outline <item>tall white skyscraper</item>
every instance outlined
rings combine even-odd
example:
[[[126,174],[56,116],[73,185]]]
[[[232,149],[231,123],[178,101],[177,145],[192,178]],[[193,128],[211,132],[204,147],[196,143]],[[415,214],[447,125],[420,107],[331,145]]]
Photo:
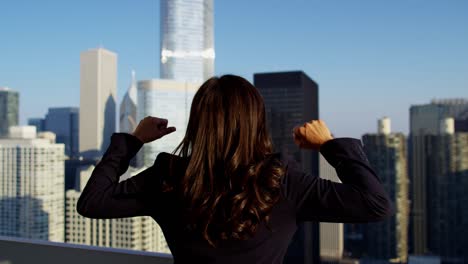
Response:
[[[66,195],[65,232],[65,241],[68,243],[80,244],[118,248],[166,253],[170,252],[161,229],[152,217],[140,217],[109,219],[96,219],[86,218],[79,215],[76,210],[76,205],[82,190],[85,186],[95,166],[91,166],[87,169],[80,172],[80,190],[67,190]],[[128,171],[126,174],[121,176],[121,180],[131,177],[146,168],[141,169],[133,172]]]
[[[109,144],[112,133],[116,131],[116,101],[117,79],[117,54],[102,48],[88,50],[81,53],[80,60],[80,94],[79,141],[79,151],[86,157],[93,157],[100,156]]]
[[[10,128],[9,138],[0,139],[0,235],[36,239],[41,239],[59,242],[64,242],[64,144],[55,144],[53,133],[49,132],[36,135],[36,128],[32,126],[18,127],[14,126]]]
[[[202,82],[214,75],[214,60],[215,56],[214,47],[214,37],[213,0],[161,0],[160,10],[161,14],[161,38],[161,78],[181,81]]]
[[[137,91],[136,84],[135,73],[136,72],[132,71],[132,80],[130,86],[123,99],[120,106],[119,124],[120,132],[125,132],[129,133],[134,131],[135,128],[138,123],[137,118]]]
[[[169,134],[159,141],[145,144],[138,154],[138,165],[150,166],[153,164],[156,157],[160,152],[165,152],[172,153],[184,137],[188,122],[191,104],[194,95],[200,85],[196,83],[182,82],[171,80],[166,80],[157,79],[153,80],[138,81],[138,112],[137,110],[138,121],[147,116],[153,116],[168,119],[168,126],[176,126],[176,132]]]
[[[341,260],[343,256],[344,244],[344,228],[342,223],[320,223],[320,255],[323,260],[332,261],[336,261]],[[335,170],[326,160],[321,154],[319,157],[319,172],[320,178],[326,179],[335,182],[341,182],[338,177]]]

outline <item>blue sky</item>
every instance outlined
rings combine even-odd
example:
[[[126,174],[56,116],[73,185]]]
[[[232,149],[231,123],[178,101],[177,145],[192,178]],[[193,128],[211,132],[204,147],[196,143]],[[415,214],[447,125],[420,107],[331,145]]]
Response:
[[[234,73],[252,80],[254,72],[303,70],[320,85],[320,115],[328,124],[336,136],[360,137],[363,133],[376,131],[377,118],[388,115],[392,120],[393,130],[407,132],[409,105],[429,102],[433,98],[468,97],[468,1],[458,0],[409,0],[405,1],[363,0],[347,1],[285,0],[215,0],[215,28],[216,74]],[[130,71],[135,68],[138,79],[159,78],[159,0],[69,1],[47,0],[37,1],[16,0],[12,1],[0,1],[0,86],[7,86],[20,91],[21,123],[26,123],[26,118],[43,116],[50,106],[79,106],[79,55],[81,51],[101,45],[118,53],[118,97],[119,103],[130,82]]]

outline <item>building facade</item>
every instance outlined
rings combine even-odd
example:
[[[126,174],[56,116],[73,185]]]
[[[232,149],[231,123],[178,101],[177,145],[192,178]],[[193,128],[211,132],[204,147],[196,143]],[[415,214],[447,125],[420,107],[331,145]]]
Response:
[[[79,156],[79,108],[75,107],[57,107],[53,108],[49,108],[45,118],[44,125],[44,130],[53,132],[56,136],[57,143],[63,143],[65,146],[65,153],[69,158],[74,158]]]
[[[45,119],[43,118],[29,118],[28,121],[28,126],[34,126],[36,127],[36,131],[39,132],[45,131]]]
[[[395,215],[384,221],[376,223],[368,223],[365,227],[366,256],[379,260],[390,260],[400,263],[406,263],[408,258],[408,239],[409,217],[409,182],[407,170],[406,137],[401,133],[391,133],[390,118],[384,118],[379,121],[379,128],[377,134],[365,134],[362,139],[364,144],[364,150],[372,167],[379,176],[384,187],[395,207]]]
[[[341,223],[329,223],[322,222],[320,225],[320,256],[323,263],[325,259],[329,263],[333,261],[339,263],[343,259],[344,245],[344,225]],[[334,182],[341,182],[338,177],[336,171],[326,160],[321,154],[319,157],[319,174],[321,178],[333,181]]]
[[[168,126],[176,126],[176,131],[164,137],[164,141],[152,142],[144,145],[137,156],[137,162],[138,166],[152,166],[157,156],[160,152],[165,152],[172,153],[181,142],[185,134],[190,112],[190,109],[193,97],[199,87],[197,83],[182,82],[171,80],[147,80],[138,82],[138,101],[137,120],[140,120],[147,116],[153,116],[168,119]]]
[[[459,118],[467,117],[468,110],[468,100],[462,99],[446,99],[444,100],[433,100],[430,104],[418,105],[414,105],[410,107],[410,131],[408,147],[408,161],[410,181],[411,218],[410,225],[410,253],[415,254],[423,254],[430,253],[427,242],[430,238],[428,232],[428,203],[427,184],[428,178],[426,150],[426,135],[440,135],[441,123],[445,118],[450,117],[454,118],[456,123]]]
[[[202,82],[214,75],[214,60],[215,56],[214,47],[214,33],[213,0],[160,0],[160,6],[161,28],[160,32],[161,48],[160,67],[162,79],[168,79],[180,81]]]
[[[19,94],[18,92],[6,87],[0,87],[0,138],[8,136],[10,126],[17,126],[19,122]]]
[[[92,158],[101,156],[108,146],[110,142],[110,137],[116,130],[116,102],[117,80],[117,54],[102,48],[88,50],[81,53],[80,60],[80,102],[79,125],[79,150],[85,158]]]
[[[0,139],[0,235],[7,236],[47,240],[58,242],[64,242],[64,144],[54,144],[51,132],[37,135],[35,127],[31,126],[22,127],[12,126],[9,138]]]
[[[65,242],[69,243],[108,247],[147,251],[155,252],[170,253],[162,231],[157,223],[150,217],[140,217],[109,219],[93,219],[83,217],[77,213],[76,206],[82,190],[85,186],[95,166],[90,166],[86,169],[81,171],[80,176],[80,190],[66,190],[65,236]],[[135,171],[127,171],[126,175],[121,176],[121,180],[136,174],[145,168]]]
[[[130,85],[120,105],[119,113],[119,131],[129,133],[133,132],[137,125],[139,121],[137,118],[137,89],[136,84],[135,71],[132,71],[132,80]]]
[[[284,156],[289,156],[301,164],[303,170],[311,175],[311,177],[318,177],[319,173],[319,158],[317,152],[307,151],[299,149],[294,143],[292,136],[292,132],[294,127],[319,117],[318,92],[318,85],[302,71],[295,71],[291,72],[261,73],[254,74],[254,84],[259,90],[264,99],[268,125],[276,152],[281,152]],[[320,246],[319,227],[318,223],[307,222],[300,225],[287,252],[285,259],[285,263],[320,263]]]
[[[468,248],[468,238],[465,237],[468,232],[468,215],[467,211],[468,194],[465,192],[468,187],[468,133],[464,132],[454,132],[454,123],[452,118],[446,118],[444,123],[448,125],[445,131],[441,131],[439,135],[429,135],[425,136],[425,150],[427,178],[427,186],[429,195],[427,197],[427,218],[428,236],[427,247],[432,253],[440,256],[443,263],[464,263],[468,261],[468,253],[465,248]]]

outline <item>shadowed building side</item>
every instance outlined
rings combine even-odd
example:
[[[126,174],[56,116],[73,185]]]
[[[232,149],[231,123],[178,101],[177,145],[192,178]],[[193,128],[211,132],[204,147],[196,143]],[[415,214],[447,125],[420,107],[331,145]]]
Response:
[[[319,163],[318,152],[307,150],[301,150],[295,145],[292,137],[292,133],[294,126],[319,118],[318,91],[318,85],[302,71],[293,71],[291,72],[260,73],[254,74],[254,84],[259,90],[264,100],[266,109],[267,120],[275,151],[280,152],[284,155],[292,157],[301,164],[303,170],[314,177],[318,177],[319,173]],[[320,263],[319,231],[319,227],[318,223],[307,222],[299,226],[289,247],[284,263]]]

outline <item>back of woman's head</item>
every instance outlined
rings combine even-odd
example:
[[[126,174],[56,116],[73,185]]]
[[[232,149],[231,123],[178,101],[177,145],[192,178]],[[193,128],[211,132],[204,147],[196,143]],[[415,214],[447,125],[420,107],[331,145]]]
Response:
[[[219,78],[214,77],[205,82],[196,93],[193,99],[186,135],[176,151],[183,157],[189,158],[188,166],[180,184],[174,187],[182,197],[186,207],[190,208],[187,219],[187,225],[201,231],[205,239],[214,246],[217,241],[229,239],[246,239],[253,236],[262,222],[268,222],[273,205],[279,200],[280,179],[284,173],[282,166],[272,153],[272,143],[266,126],[264,102],[256,88],[245,79],[232,75],[225,75]]]

